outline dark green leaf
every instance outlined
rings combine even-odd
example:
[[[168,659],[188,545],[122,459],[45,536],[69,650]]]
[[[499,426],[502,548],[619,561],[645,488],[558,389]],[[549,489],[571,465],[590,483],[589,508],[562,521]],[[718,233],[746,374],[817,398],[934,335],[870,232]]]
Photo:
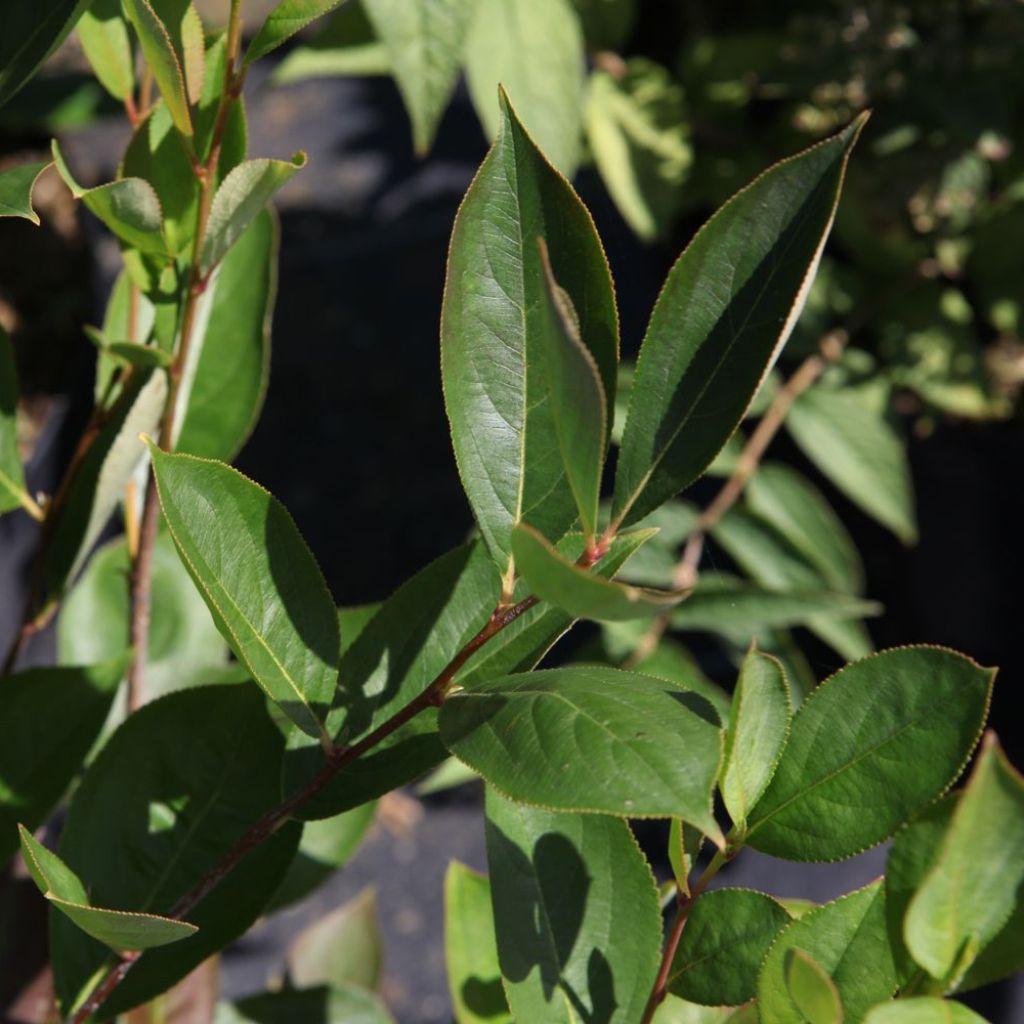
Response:
[[[17,165],[0,170],[0,217],[18,217],[26,219],[37,225],[41,222],[32,205],[32,193],[37,180],[44,170],[50,166],[51,161],[38,161]]]
[[[488,787],[486,833],[500,966],[511,1010],[517,1020],[534,1024],[566,1024],[584,1019],[612,1024],[635,1024],[641,1017],[657,972],[661,933],[657,896],[651,873],[625,821],[605,815],[560,814],[510,803]]]
[[[105,89],[116,99],[123,102],[132,96],[135,82],[132,43],[120,0],[92,0],[78,22],[77,29],[80,43],[94,73]]]
[[[989,734],[936,854],[935,861],[910,902],[903,924],[904,939],[915,961],[935,977],[955,984],[983,947],[998,934],[1014,910],[1024,875],[1024,780],[1007,761],[993,734]]]
[[[0,750],[0,864],[5,863],[18,846],[16,826],[19,821],[32,830],[41,825],[74,778],[103,725],[127,661],[124,657],[89,667],[37,668],[0,678],[0,721],[9,724]]]
[[[574,564],[559,554],[556,548],[537,531],[521,522],[514,528],[512,534],[512,552],[516,567],[534,594],[569,613],[574,617],[614,621],[656,616],[676,605],[686,596],[687,591],[657,591],[608,580]],[[641,542],[652,535],[654,531],[636,531],[647,535],[636,539]]]
[[[276,217],[270,210],[262,210],[226,255],[208,288],[212,290],[211,308],[205,330],[195,336],[190,347],[191,379],[182,385],[184,412],[175,445],[177,451],[230,462],[238,454],[258,420],[267,388],[271,345],[270,328],[276,294],[279,233]]]
[[[721,889],[703,894],[693,904],[670,970],[669,990],[682,998],[704,1005],[740,1005],[755,996],[759,968],[776,936],[791,921],[790,916],[778,901],[760,892],[740,889]]]
[[[415,149],[420,156],[429,150],[442,114],[457,80],[465,37],[475,0],[434,0],[430,3],[409,3],[405,0],[362,0],[362,5],[378,37],[383,43],[396,81],[412,123]]]
[[[728,726],[731,710],[731,697],[719,686],[706,677],[691,654],[680,644],[673,640],[662,638],[655,651],[635,664],[634,670],[643,674],[671,681],[699,694],[713,705],[723,726]]]
[[[545,363],[546,332],[559,329],[550,316],[538,239],[545,239],[553,273],[580,316],[579,334],[598,364],[607,402],[613,401],[618,342],[617,317],[609,269],[591,219],[568,183],[551,167],[523,129],[507,101],[503,100],[503,128],[464,199],[453,230],[442,315],[442,369],[446,403],[460,474],[482,534],[502,572],[508,571],[512,526],[523,520],[553,541],[561,537],[577,517],[572,492],[565,474],[554,423]]]
[[[198,928],[187,922],[145,913],[107,909],[91,905],[82,881],[56,855],[40,844],[24,826],[18,825],[22,854],[29,872],[39,889],[55,908],[85,933],[118,952],[143,950],[179,941],[195,934]]]
[[[784,965],[786,986],[792,1002],[803,1015],[808,1024],[843,1024],[844,1017],[838,991],[829,976],[814,959],[799,949],[787,949]]]
[[[618,814],[634,817],[681,817],[721,844],[721,835],[712,813],[711,798],[718,771],[722,741],[719,729],[706,718],[715,714],[704,699],[667,682],[602,666],[575,666],[495,679],[448,697],[439,714],[440,735],[447,748],[510,798],[535,805],[564,810]]]
[[[752,648],[744,661],[733,697],[728,729],[726,735],[720,786],[726,808],[734,823],[742,831],[751,808],[755,806],[770,782],[786,744],[790,729],[792,714],[790,692],[784,669],[778,660]]]
[[[895,973],[886,937],[884,894],[879,881],[815,909],[785,927],[769,950],[760,971],[757,993],[761,1019],[776,1024],[807,1024],[805,1015],[793,1000],[786,979],[789,950],[799,950],[812,958],[827,974],[838,991],[845,1021],[860,1021],[871,1006],[890,997],[896,988]]]
[[[6,103],[32,76],[45,59],[53,52],[75,25],[88,0],[50,0],[43,6],[33,0],[5,0],[3,8],[3,31],[0,35],[0,106]]]
[[[747,842],[770,855],[804,861],[841,859],[881,842],[943,792],[960,773],[977,740],[987,711],[994,674],[961,655],[940,648],[922,646],[893,649],[847,666],[816,689],[797,711],[787,745],[768,789],[748,817]],[[842,731],[831,726],[842,721]]]
[[[281,45],[317,18],[337,7],[341,0],[281,0],[269,15],[249,45],[244,58],[244,63],[248,65],[264,56]]]
[[[988,1024],[985,1020],[973,1011],[959,1003],[932,997],[907,998],[879,1005],[872,1009],[864,1019],[864,1024]]]
[[[393,1024],[393,1020],[375,994],[353,987],[322,986],[303,990],[290,989],[254,996],[233,1004],[220,1004],[213,1024],[323,1024]]]
[[[338,681],[339,639],[337,612],[319,568],[286,509],[268,492],[226,465],[192,456],[167,454],[149,443],[161,504],[174,543],[228,643],[259,685],[308,736],[325,737],[324,721]]]
[[[627,41],[636,17],[637,0],[571,0],[580,20],[589,49],[596,51],[603,50],[619,51]]]
[[[496,941],[490,882],[486,876],[478,874],[458,861],[451,861],[445,877],[445,946],[448,983],[454,1010],[455,1024],[513,1024],[502,984]]]
[[[835,214],[847,158],[864,122],[863,115],[841,133],[768,170],[721,208],[696,235],[671,271],[653,312],[640,353],[617,469],[613,515],[616,522],[632,523],[679,492],[703,472],[734,431],[799,315]]]
[[[89,883],[91,899],[105,905],[128,905],[147,912],[166,912],[232,847],[250,825],[277,803],[282,737],[267,715],[265,700],[254,686],[201,687],[175,693],[142,707],[120,727],[92,764],[75,794],[62,835],[60,852],[67,865]],[[262,910],[293,858],[302,829],[289,823],[252,851],[188,915],[200,931],[191,938],[143,956],[102,1009],[104,1020],[157,995],[248,928]],[[64,920],[51,916],[51,954],[58,997],[65,1010],[104,960],[104,950]]]

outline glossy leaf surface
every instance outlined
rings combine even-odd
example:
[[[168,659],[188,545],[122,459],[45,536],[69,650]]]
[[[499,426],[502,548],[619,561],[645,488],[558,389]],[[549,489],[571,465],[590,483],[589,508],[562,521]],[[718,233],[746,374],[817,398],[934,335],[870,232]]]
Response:
[[[575,666],[495,679],[469,690],[455,693],[446,700],[438,717],[442,740],[452,752],[510,798],[535,805],[564,810],[619,814],[637,817],[680,817],[718,841],[721,837],[710,806],[721,752],[721,732],[703,715],[716,716],[705,700],[667,682],[602,666]]]
[[[827,860],[848,857],[891,836],[900,824],[929,804],[957,777],[977,741],[987,710],[994,673],[952,651],[924,646],[892,649],[847,666],[816,689],[796,713],[787,745],[768,789],[748,817],[748,843],[766,853],[795,860]]]
[[[514,1018],[534,1024],[565,1024],[588,1017],[612,1024],[635,1024],[641,1017],[657,971],[661,932],[657,897],[651,873],[625,821],[605,815],[560,814],[510,803],[488,787],[486,807],[486,835],[500,968]]]
[[[50,53],[54,50],[73,27],[81,13],[88,4],[88,0],[53,0],[42,6],[33,0],[5,0],[3,11],[3,32],[0,36],[0,107],[23,87]]]
[[[0,170],[0,217],[21,217],[37,225],[41,222],[32,205],[32,194],[35,183],[42,172],[50,165],[50,161],[43,160],[12,166]]]
[[[678,493],[704,471],[734,431],[764,377],[773,364],[801,310],[834,217],[847,159],[863,124],[863,116],[839,134],[771,168],[725,204],[695,236],[672,269],[651,316],[634,375],[633,391],[617,464],[613,519],[630,524]]]
[[[482,534],[502,572],[508,568],[512,526],[523,520],[554,541],[571,526],[577,514],[558,445],[545,367],[549,333],[561,329],[551,318],[538,239],[546,241],[552,273],[580,316],[579,334],[598,365],[607,401],[613,401],[618,342],[616,309],[608,267],[591,219],[568,183],[551,167],[521,125],[507,100],[503,100],[502,130],[465,197],[453,229],[442,314],[442,372],[446,405],[460,475]]]
[[[174,543],[228,643],[262,688],[307,735],[318,737],[324,734],[324,720],[335,691],[338,675],[339,632],[336,609],[318,566],[287,511],[271,494],[226,465],[190,456],[166,454],[149,443],[161,504]]]

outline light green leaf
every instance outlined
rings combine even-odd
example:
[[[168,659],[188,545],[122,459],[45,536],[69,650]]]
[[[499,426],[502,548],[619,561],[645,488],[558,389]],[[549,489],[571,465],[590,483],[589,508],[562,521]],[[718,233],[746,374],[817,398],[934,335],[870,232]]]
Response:
[[[726,1007],[708,1007],[682,1000],[672,994],[668,994],[655,1013],[651,1024],[759,1024],[756,1012],[756,1004],[748,1004],[754,1016],[747,1016],[747,1006],[736,1010]]]
[[[168,944],[194,935],[198,929],[187,922],[150,914],[101,908],[91,905],[84,886],[78,876],[68,868],[58,856],[39,843],[23,825],[18,825],[23,860],[38,888],[57,910],[65,915],[87,934],[119,952],[127,950],[141,950]]]
[[[74,795],[61,838],[60,855],[70,868],[90,884],[90,898],[101,905],[130,905],[148,913],[166,913],[234,845],[249,826],[280,801],[278,777],[283,740],[266,713],[266,701],[254,686],[208,686],[177,692],[142,707],[119,728],[89,768]],[[280,882],[295,853],[301,830],[295,823],[285,825],[248,854],[187,916],[200,929],[193,937],[143,956],[103,1007],[113,1017],[167,989],[205,959],[250,927]],[[107,957],[105,950],[58,915],[51,915],[51,953],[58,999],[64,1012]]]
[[[736,827],[742,831],[751,808],[755,806],[770,782],[786,744],[790,729],[792,714],[790,691],[783,665],[775,658],[762,653],[752,647],[745,658],[732,700],[732,706],[726,738],[720,786],[726,808]]]
[[[456,82],[461,61],[464,42],[475,0],[434,0],[428,3],[409,3],[405,0],[362,0],[362,6],[379,39],[383,42],[396,81],[412,123],[415,149],[421,157],[429,150],[439,122]]]
[[[316,34],[304,44],[292,48],[274,70],[270,79],[276,84],[285,84],[310,78],[344,75],[388,75],[392,66],[384,45],[378,40],[359,0],[347,0]]]
[[[693,904],[673,960],[668,978],[669,991],[685,999],[703,1005],[738,1005],[754,998],[759,967],[780,930],[790,922],[790,916],[778,901],[762,893],[750,890],[725,888],[702,894]]]
[[[73,780],[102,726],[127,663],[123,654],[111,662],[85,667],[31,669],[0,678],[0,721],[10,724],[0,749],[0,864],[4,864],[19,845],[16,826],[20,821],[30,829],[40,826]]]
[[[470,97],[488,136],[493,138],[503,129],[504,119],[495,100],[500,85],[506,90],[531,136],[555,166],[568,177],[572,177],[580,161],[584,72],[584,47],[579,22],[568,0],[478,0],[466,44],[465,67]],[[556,275],[563,280],[556,258]]]
[[[376,988],[381,969],[382,955],[375,890],[369,886],[343,905],[319,917],[299,934],[289,947],[285,959],[291,981],[300,989],[320,985],[350,985],[369,990]]]
[[[690,597],[671,613],[671,621],[674,628],[738,634],[747,639],[764,631],[798,625],[820,617],[825,611],[831,617],[851,619],[879,613],[879,605],[841,594],[812,590],[778,590],[746,583],[720,573],[704,573]]]
[[[5,329],[0,324],[0,513],[22,506],[34,508],[35,504],[27,493],[18,442],[16,413],[18,386],[13,346]]]
[[[735,429],[763,379],[780,352],[803,306],[836,211],[847,159],[865,120],[863,115],[841,133],[771,168],[729,201],[698,232],[670,272],[651,317],[636,368],[632,395],[617,466],[613,519],[630,524],[678,493],[705,470]]]
[[[97,404],[108,407],[117,396],[118,392],[113,379],[120,367],[105,351],[107,344],[113,340],[124,340],[142,343],[150,341],[156,318],[156,307],[141,290],[135,289],[130,276],[126,270],[121,270],[114,282],[108,298],[101,331],[86,325],[85,333],[98,347],[94,395]]]
[[[139,442],[139,433],[156,431],[162,414],[167,392],[166,374],[161,370],[149,372],[135,372],[125,385],[74,478],[62,511],[54,523],[52,537],[47,554],[45,574],[50,597],[58,598],[75,578],[124,495],[125,486],[145,456],[145,447]]]
[[[479,781],[478,774],[452,756],[449,756],[433,771],[415,787],[416,795],[421,797],[447,791],[466,784]]]
[[[656,616],[677,605],[689,591],[656,591],[607,580],[566,560],[539,532],[521,522],[512,531],[512,551],[516,566],[533,593],[570,613],[575,618],[588,618],[614,621]]]
[[[286,989],[250,997],[234,1004],[219,1004],[214,1024],[324,1024],[393,1024],[393,1020],[377,997],[372,993],[358,988],[345,986],[319,986],[311,989]]]
[[[50,0],[42,6],[35,0],[3,0],[3,31],[0,35],[0,107],[24,86],[43,62],[58,46],[74,26],[89,0]]]
[[[757,987],[758,1003],[761,1019],[776,1024],[807,1024],[806,1014],[792,997],[787,976],[791,950],[799,950],[814,960],[830,979],[839,994],[842,1010],[841,1018],[853,1024],[862,1019],[868,1008],[892,995],[896,987],[895,973],[886,938],[884,895],[879,881],[813,910],[789,924],[781,931],[762,964]]]
[[[164,531],[158,534],[153,549],[149,646],[146,662],[145,691],[147,699],[212,680],[228,663],[228,648],[176,552],[170,536]],[[58,622],[58,654],[62,665],[91,664],[114,658],[128,646],[130,633],[129,557],[123,536],[98,549],[64,601]]]
[[[168,353],[154,346],[140,344],[132,342],[112,342],[105,346],[107,354],[120,364],[132,366],[141,370],[160,369],[166,369],[173,361],[173,357]]]
[[[284,507],[265,490],[224,464],[189,456],[165,454],[149,442],[161,505],[175,545],[228,643],[259,685],[305,733],[314,737],[325,737],[324,722],[338,680],[339,636],[337,613],[319,567]]]
[[[124,178],[89,189],[82,188],[74,179],[62,156],[58,143],[55,139],[52,145],[54,161],[62,178],[74,197],[78,199],[122,241],[144,253],[160,256],[168,255],[168,245],[163,230],[163,218],[161,205],[155,190],[147,181],[137,177]]]
[[[512,526],[523,520],[554,541],[572,525],[577,513],[559,449],[545,363],[549,332],[561,329],[551,318],[538,239],[545,239],[553,273],[580,316],[579,333],[598,366],[607,402],[613,402],[618,345],[617,313],[608,265],[589,214],[565,180],[547,162],[526,133],[506,99],[502,102],[503,128],[464,199],[453,230],[442,315],[442,371],[446,403],[460,475],[483,536],[502,572],[508,571]]]
[[[1001,930],[1013,911],[1024,872],[1024,780],[1007,761],[993,734],[989,734],[940,846],[933,866],[910,902],[903,925],[904,938],[913,958],[935,978],[955,982],[981,949]]]
[[[281,0],[269,15],[252,40],[245,54],[244,64],[248,65],[264,56],[281,45],[317,18],[337,7],[341,0]]]
[[[792,1002],[810,1024],[843,1024],[844,1017],[838,991],[829,976],[812,957],[800,949],[787,949],[784,965],[786,986]]]
[[[962,1004],[933,997],[900,998],[901,999],[874,1007],[864,1019],[864,1024],[988,1024],[983,1018]]]
[[[687,173],[692,162],[682,89],[661,66],[644,58],[628,58],[620,75],[599,69],[589,76],[585,113],[587,137],[601,177],[624,219],[641,238],[652,240],[669,229],[682,204]]]
[[[26,219],[37,225],[41,222],[32,205],[32,192],[39,177],[50,165],[52,161],[37,161],[0,169],[0,217],[18,217]]]
[[[183,27],[189,11],[195,13],[190,4],[184,4],[179,0],[122,0],[124,10],[138,37],[146,64],[151,69],[158,87],[176,128],[189,140],[194,135],[190,106],[195,78],[194,61],[191,52],[187,55],[182,50]]]
[[[614,1024],[635,1024],[641,1017],[655,979],[660,953],[661,925],[655,883],[625,821],[611,816],[560,814],[510,803],[488,787],[486,803],[486,835],[500,968],[512,1012],[517,1020],[534,1024],[566,1024],[587,1019]]]
[[[135,84],[132,45],[127,24],[120,0],[91,0],[82,15],[77,26],[79,41],[94,73],[105,89],[116,99],[123,102],[132,96]]]
[[[917,537],[910,469],[902,441],[883,416],[876,412],[854,391],[820,387],[806,391],[792,406],[786,420],[787,429],[808,458],[852,501],[909,545]]]
[[[262,210],[223,259],[207,290],[212,289],[211,311],[200,336],[193,336],[180,397],[179,430],[175,445],[177,451],[230,462],[238,454],[258,420],[266,392],[269,371],[272,315],[276,298],[279,228],[272,210]]]
[[[957,991],[964,992],[1011,977],[1024,969],[1024,895],[1019,892],[1012,914],[994,938],[989,941],[957,986]]]
[[[704,838],[700,831],[678,818],[672,818],[670,824],[668,854],[678,892],[688,896],[691,891],[689,883],[690,872],[700,852]]]
[[[841,520],[818,490],[800,473],[781,463],[764,463],[748,483],[745,494],[748,506],[753,513],[776,529],[812,565],[817,568],[831,588],[851,594],[862,594],[864,575],[859,553]]]
[[[944,791],[960,773],[976,742],[987,712],[994,674],[963,656],[941,648],[918,646],[888,650],[847,666],[816,689],[796,712],[787,746],[768,789],[748,817],[747,843],[771,855],[801,861],[843,859],[882,841]],[[842,721],[842,731],[831,725]]]
[[[679,817],[691,823],[721,846],[722,836],[712,813],[711,800],[721,754],[721,733],[705,716],[714,717],[713,709],[700,697],[670,683],[602,666],[576,666],[490,680],[470,691],[454,692],[443,704],[439,717],[440,736],[446,747],[511,799],[559,810],[617,814],[634,817]]]
[[[478,874],[458,861],[451,861],[446,872],[444,889],[445,911],[445,946],[448,983],[454,1010],[455,1024],[513,1024],[502,984],[496,941],[490,882],[486,876]]]
[[[596,362],[580,336],[580,321],[571,299],[554,278],[546,243],[539,240],[550,326],[542,333],[555,429],[566,475],[576,503],[583,532],[592,539],[597,530],[598,510],[603,463],[608,441],[608,422],[609,406]]]
[[[289,161],[262,158],[241,163],[230,172],[219,187],[213,199],[204,245],[201,264],[203,272],[207,273],[217,265],[278,190],[306,163],[306,154],[299,152]]]

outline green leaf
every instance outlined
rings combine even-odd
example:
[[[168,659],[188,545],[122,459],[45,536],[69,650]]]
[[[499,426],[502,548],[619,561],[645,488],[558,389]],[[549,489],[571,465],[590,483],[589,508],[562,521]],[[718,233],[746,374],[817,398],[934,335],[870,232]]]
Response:
[[[41,825],[75,777],[103,725],[127,662],[123,655],[114,660],[92,666],[61,668],[35,668],[0,678],[0,721],[10,724],[0,749],[0,864],[5,863],[18,846],[16,825],[21,821],[31,830]]]
[[[941,843],[934,864],[910,902],[903,925],[905,942],[915,960],[935,978],[955,982],[981,949],[1001,930],[1013,911],[1024,874],[1024,780],[1007,761],[993,734],[989,734]]]
[[[383,42],[396,81],[412,123],[415,149],[421,157],[429,150],[439,122],[457,80],[465,37],[474,5],[473,0],[436,0],[430,3],[409,3],[405,0],[362,0],[362,6],[378,37]]]
[[[441,738],[447,748],[511,799],[560,810],[617,814],[633,817],[679,817],[693,824],[721,846],[721,834],[712,813],[711,800],[721,754],[721,731],[704,716],[716,717],[704,699],[665,681],[601,666],[575,666],[495,679],[468,691],[453,693],[442,706],[439,718]]]
[[[864,1024],[988,1024],[983,1018],[965,1006],[959,1003],[932,997],[918,997],[914,998],[904,998],[874,1007],[864,1019]]]
[[[0,107],[26,84],[46,58],[55,50],[74,26],[89,0],[57,0],[41,5],[33,0],[5,0],[3,8],[3,32],[0,36]]]
[[[226,465],[195,456],[166,454],[149,442],[161,505],[171,534],[180,555],[226,640],[263,690],[309,736],[325,738],[324,721],[338,681],[339,633],[336,609],[319,568],[286,509],[265,490]]]
[[[187,922],[150,914],[101,908],[91,905],[81,880],[53,853],[36,840],[23,825],[18,825],[21,848],[26,867],[39,889],[52,905],[84,932],[118,952],[142,950],[172,943],[193,936],[199,929]]]
[[[188,75],[190,60],[186,63],[186,56],[182,51],[183,26],[189,10],[194,14],[191,4],[185,5],[179,0],[122,0],[124,10],[138,37],[146,64],[151,70],[158,87],[176,128],[189,140],[194,135],[190,106],[190,88],[192,75]]]
[[[127,22],[125,18],[120,0],[91,0],[77,24],[78,37],[83,50],[96,77],[107,91],[116,99],[123,102],[132,96],[135,83],[132,45]]]
[[[248,65],[264,56],[281,45],[317,18],[337,7],[341,0],[281,0],[269,15],[250,43],[244,58],[244,64]]]
[[[5,329],[0,324],[0,513],[22,506],[36,507],[27,492],[18,443],[16,413],[18,386],[13,346]]]
[[[889,650],[847,666],[816,689],[796,712],[787,746],[768,789],[748,817],[747,843],[768,854],[800,861],[842,859],[889,838],[902,823],[928,805],[956,779],[974,748],[987,712],[994,674],[967,658],[942,648],[915,646]],[[831,725],[842,721],[842,731]]]
[[[39,177],[50,165],[52,161],[38,161],[13,166],[0,170],[0,217],[21,217],[39,226],[40,220],[32,205],[32,192]]]
[[[378,40],[359,0],[347,0],[305,44],[292,48],[274,70],[270,79],[276,84],[284,84],[315,77],[345,75],[386,75],[391,73],[392,66],[384,45]]]
[[[176,690],[212,681],[228,662],[228,648],[176,552],[170,537],[165,531],[158,534],[153,547],[149,644],[146,662],[145,691],[148,699]],[[64,665],[91,664],[114,658],[128,646],[130,634],[129,557],[123,536],[98,549],[66,597],[58,621],[57,637],[59,661]]]
[[[107,354],[121,364],[144,370],[155,369],[165,369],[171,365],[173,358],[170,354],[154,346],[122,341],[123,342],[112,342],[105,346]]]
[[[533,593],[570,613],[573,617],[616,621],[655,616],[677,605],[689,591],[656,591],[604,579],[564,558],[539,532],[521,522],[512,531],[512,551],[516,566]],[[653,531],[643,531],[650,537]]]
[[[488,136],[494,138],[504,127],[504,118],[495,102],[499,87],[503,87],[516,105],[525,126],[552,163],[567,177],[572,177],[580,161],[584,72],[584,47],[579,22],[568,0],[478,0],[466,43],[465,67],[470,97]]]
[[[209,157],[218,117],[227,67],[227,32],[222,32],[212,36],[204,58],[206,67],[203,88],[195,113],[195,147],[199,159],[205,162]],[[217,169],[216,180],[219,185],[226,175],[245,158],[248,144],[248,130],[244,97],[240,96],[229,104],[221,142],[221,151]]]
[[[704,837],[699,831],[678,818],[671,819],[668,846],[668,854],[678,892],[690,896],[689,875],[702,847]]]
[[[896,978],[886,936],[884,894],[879,881],[815,909],[787,925],[770,948],[761,968],[757,990],[761,1019],[776,1024],[806,1024],[806,1015],[794,1000],[786,980],[790,950],[798,950],[813,959],[828,976],[838,992],[842,1007],[842,1019],[852,1022],[861,1020],[868,1008],[892,995],[896,987]]]
[[[445,947],[448,983],[454,1010],[455,1024],[513,1024],[502,985],[495,934],[490,882],[486,876],[479,874],[457,861],[451,861],[446,872],[444,888],[445,914]]]
[[[917,539],[910,468],[902,441],[883,416],[874,410],[854,391],[820,387],[808,390],[792,405],[785,423],[793,438],[807,456],[827,478],[853,502],[908,544]]]
[[[142,707],[118,729],[88,770],[74,796],[61,838],[60,854],[69,867],[89,882],[91,899],[106,905],[129,905],[147,912],[166,913],[238,840],[247,828],[279,801],[278,775],[283,739],[266,714],[266,701],[253,686],[200,687],[172,694]],[[116,1015],[166,990],[201,962],[246,930],[260,913],[294,857],[301,828],[289,823],[249,853],[188,915],[200,931],[191,938],[143,956],[103,1007],[103,1017]],[[51,956],[59,1002],[65,1011],[105,959],[104,949],[60,918],[51,916]]]
[[[374,820],[376,802],[371,801],[345,813],[326,819],[306,823],[303,828],[302,839],[295,857],[279,887],[267,907],[269,913],[298,902],[314,891],[343,867],[357,850]]]
[[[783,665],[775,658],[762,653],[752,647],[745,658],[733,696],[729,725],[726,735],[720,786],[726,808],[735,825],[743,831],[749,810],[755,806],[769,784],[784,750],[790,730],[792,715],[790,691]]]
[[[879,612],[879,605],[841,594],[811,590],[777,590],[746,583],[720,573],[704,573],[689,598],[671,613],[671,624],[678,629],[740,634],[746,639],[763,631],[802,624],[820,617],[825,612],[832,617],[853,619]]]
[[[301,152],[294,155],[290,161],[261,158],[240,163],[226,177],[215,194],[211,208],[203,249],[201,265],[203,273],[208,273],[224,258],[228,251],[260,213],[272,197],[306,162],[306,154]]]
[[[636,17],[637,0],[571,0],[580,20],[589,49],[594,51],[605,50],[619,51],[627,42]]]
[[[738,1005],[754,998],[759,968],[776,936],[791,921],[790,916],[778,901],[762,893],[750,890],[725,888],[702,894],[693,904],[673,960],[668,978],[669,991],[685,999],[703,1005]]]
[[[377,986],[382,960],[381,940],[377,920],[376,891],[370,886],[343,905],[319,917],[299,934],[287,950],[286,963],[290,979],[299,989],[320,985],[352,985],[371,990]]]
[[[580,321],[570,297],[555,280],[546,243],[541,239],[539,243],[544,277],[548,314],[551,324],[542,333],[554,423],[565,472],[576,503],[583,531],[589,538],[596,534],[602,472],[609,432],[609,406],[596,362],[580,336]]]
[[[843,523],[818,490],[800,473],[781,463],[766,463],[761,466],[748,483],[745,494],[748,506],[753,513],[776,529],[812,565],[819,571],[831,588],[850,594],[862,594],[864,578],[860,556]]]
[[[156,431],[162,414],[167,392],[166,374],[159,370],[148,373],[136,372],[126,384],[74,477],[61,513],[55,522],[45,565],[45,576],[51,598],[59,597],[76,576],[124,495],[125,486],[144,458],[146,448],[139,442],[139,433]]]
[[[634,670],[640,673],[671,681],[697,693],[711,703],[724,726],[728,725],[731,712],[731,698],[722,688],[707,678],[690,652],[679,643],[671,639],[663,638],[651,654],[635,664]],[[634,622],[633,624],[647,628],[647,624]],[[630,647],[630,652],[635,648],[635,644]]]
[[[651,873],[625,821],[610,816],[561,814],[507,802],[488,786],[486,801],[486,834],[499,962],[511,1011],[517,1020],[534,1024],[564,1024],[585,1019],[612,1024],[633,1024],[640,1019],[654,982],[660,955],[661,924],[656,891]]]
[[[790,998],[809,1024],[843,1024],[844,1017],[838,991],[829,976],[814,959],[799,949],[787,949],[785,960],[785,981]]]
[[[75,180],[65,162],[57,141],[52,143],[53,157],[59,173],[75,199],[79,200],[122,241],[144,253],[160,256],[168,255],[168,244],[163,232],[163,218],[161,204],[156,192],[148,182],[138,177],[128,177],[89,189],[82,188]]]
[[[228,462],[234,459],[254,428],[263,405],[268,381],[271,342],[270,327],[276,297],[279,238],[278,222],[270,209],[261,211],[224,258],[208,288],[213,296],[205,330],[193,336],[181,398],[180,429],[174,445],[177,451]]]
[[[678,493],[705,470],[735,429],[768,370],[772,366],[802,308],[836,211],[847,159],[866,118],[862,116],[838,135],[772,167],[724,205],[698,232],[670,272],[651,317],[637,364],[632,395],[617,466],[613,519],[630,524]]]
[[[289,989],[257,995],[233,1004],[219,1004],[214,1024],[294,1024],[301,1021],[305,1024],[393,1024],[393,1020],[375,995],[359,988],[336,986],[321,986],[309,989]]]
[[[588,141],[603,181],[624,219],[641,238],[651,240],[667,231],[682,205],[685,182],[693,158],[681,89],[664,68],[646,58],[628,58],[620,75],[599,69],[589,76],[585,111],[585,122]]]
[[[752,1003],[735,1010],[727,1007],[708,1007],[682,1000],[672,995],[668,994],[655,1013],[652,1024],[760,1024],[756,1012],[756,1004]]]
[[[994,938],[989,941],[957,986],[957,991],[964,992],[1011,977],[1024,969],[1024,894],[1018,892],[1017,900],[1010,917]]]
[[[465,197],[453,229],[442,314],[442,371],[446,404],[460,475],[484,539],[503,573],[509,569],[512,526],[523,520],[553,541],[563,536],[577,515],[560,452],[545,365],[547,348],[561,342],[550,334],[562,329],[551,313],[538,239],[545,239],[553,274],[580,315],[579,334],[598,366],[607,402],[613,402],[618,345],[617,314],[608,266],[591,218],[573,191],[532,142],[507,101],[502,99],[503,128]]]

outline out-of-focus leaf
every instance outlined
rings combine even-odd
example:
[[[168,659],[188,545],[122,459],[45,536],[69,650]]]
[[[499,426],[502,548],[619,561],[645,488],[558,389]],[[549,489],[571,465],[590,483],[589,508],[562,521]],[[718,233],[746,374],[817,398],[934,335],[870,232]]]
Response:
[[[77,25],[79,40],[96,77],[114,98],[123,102],[132,95],[135,82],[132,46],[127,22],[123,12],[120,0],[90,0]]]
[[[787,951],[784,968],[787,990],[794,1004],[809,1024],[843,1024],[844,1016],[837,988],[829,976],[814,959],[801,950],[792,948]]]
[[[579,17],[588,49],[619,51],[627,39],[636,17],[637,0],[571,0]]]
[[[344,986],[320,986],[308,989],[289,989],[257,995],[233,1004],[220,1004],[213,1024],[332,1024],[394,1024],[393,1019],[375,995],[360,988]]]
[[[0,513],[25,505],[34,504],[27,492],[18,443],[16,413],[18,386],[13,347],[5,329],[0,324]]]
[[[0,170],[0,217],[18,217],[26,219],[37,225],[41,222],[32,205],[32,193],[37,180],[44,170],[50,166],[51,161],[43,160],[12,166]]]
[[[579,21],[569,0],[478,0],[466,43],[466,76],[472,101],[489,137],[498,136],[503,120],[496,100],[499,84],[505,88],[531,136],[555,166],[569,178],[574,174],[580,160],[584,71],[584,46]],[[556,258],[556,273],[563,279]]]

